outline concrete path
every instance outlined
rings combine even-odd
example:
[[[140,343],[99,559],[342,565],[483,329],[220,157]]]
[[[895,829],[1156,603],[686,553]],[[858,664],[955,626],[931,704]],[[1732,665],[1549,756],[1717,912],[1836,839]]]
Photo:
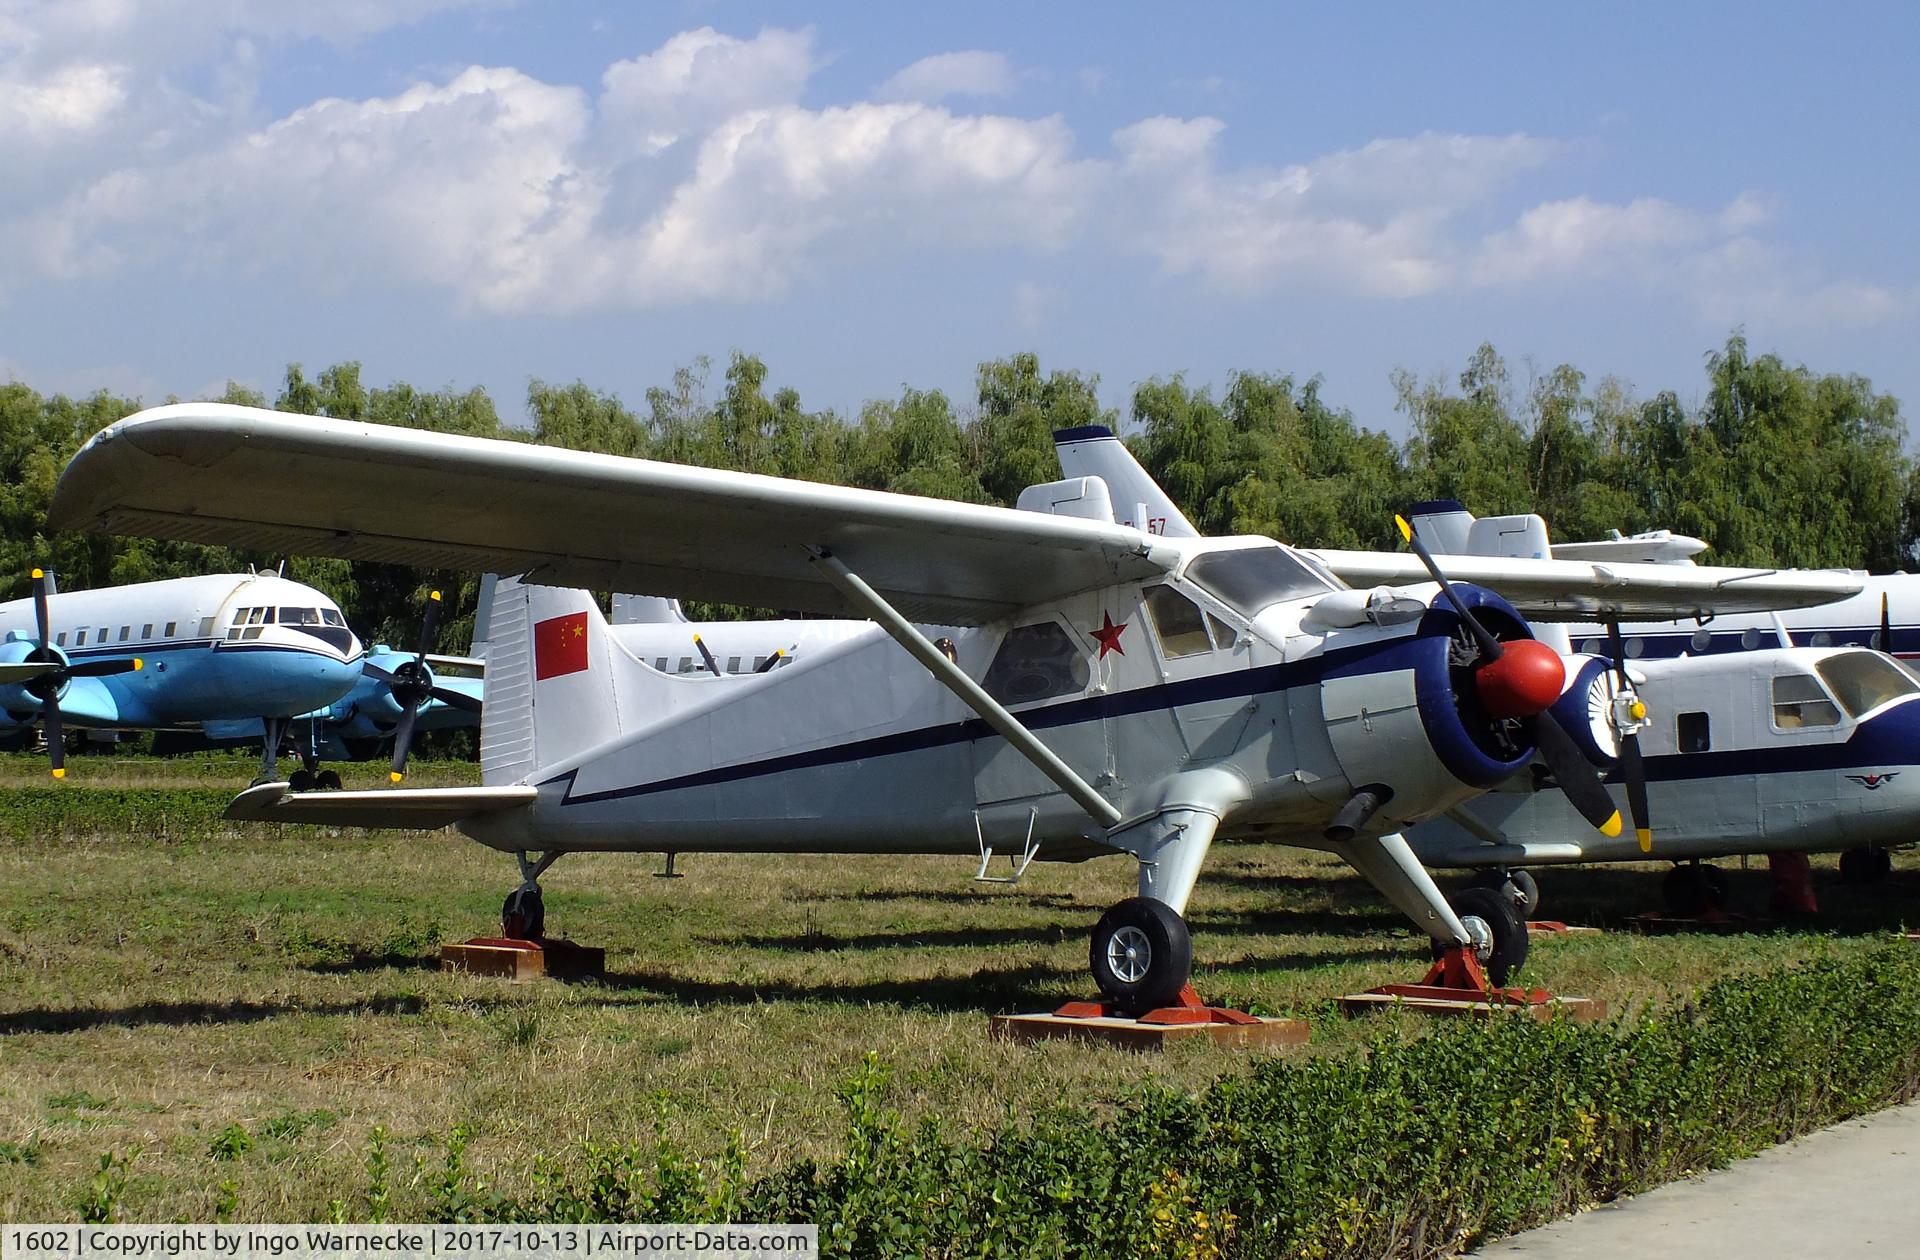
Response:
[[[1473,1254],[1488,1257],[1527,1257],[1531,1260],[1645,1260],[1652,1256],[1684,1256],[1691,1260],[1755,1260],[1765,1257],[1855,1256],[1920,1256],[1920,1103],[1912,1103],[1823,1130],[1717,1172],[1661,1187],[1639,1196],[1510,1237]]]

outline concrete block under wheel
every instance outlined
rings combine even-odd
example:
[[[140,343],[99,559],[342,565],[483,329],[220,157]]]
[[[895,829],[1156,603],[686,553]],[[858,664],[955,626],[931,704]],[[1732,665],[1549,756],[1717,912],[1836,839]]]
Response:
[[[1066,1017],[1051,1013],[991,1016],[989,1034],[993,1040],[1023,1042],[1056,1039],[1077,1040],[1144,1051],[1158,1050],[1173,1042],[1201,1040],[1224,1046],[1255,1048],[1274,1048],[1304,1044],[1309,1040],[1309,1026],[1306,1020],[1258,1017],[1251,1023],[1146,1024],[1132,1019],[1108,1016]]]
[[[1562,938],[1579,935],[1598,935],[1602,932],[1601,928],[1584,925],[1572,925],[1556,920],[1531,920],[1526,925],[1530,937],[1537,939]]]
[[[583,946],[561,940],[532,941],[509,938],[474,938],[465,942],[442,945],[440,969],[523,982],[548,976],[558,979],[576,979],[604,974],[605,957],[603,948]]]
[[[1604,1018],[1607,1008],[1604,1000],[1575,997],[1549,997],[1543,1000],[1523,1002],[1491,1001],[1466,994],[1459,996],[1413,996],[1375,992],[1347,994],[1337,999],[1339,1007],[1350,1015],[1397,1009],[1435,1016],[1472,1016],[1517,1015],[1540,1019],[1562,1017],[1575,1022],[1591,1022]]]

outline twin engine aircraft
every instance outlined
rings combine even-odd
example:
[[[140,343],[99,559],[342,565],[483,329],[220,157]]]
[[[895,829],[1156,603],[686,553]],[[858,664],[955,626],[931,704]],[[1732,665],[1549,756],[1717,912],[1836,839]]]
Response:
[[[1399,833],[1519,773],[1539,749],[1571,747],[1552,709],[1566,686],[1560,655],[1539,645],[1527,615],[1684,616],[1822,602],[1852,593],[1852,578],[1721,569],[1505,562],[1513,600],[1480,586],[1427,582],[1354,591],[1312,558],[1264,538],[1174,539],[1095,517],[1005,509],[213,404],[180,404],[146,411],[101,431],[75,456],[55,492],[52,525],[523,576],[493,592],[480,788],[296,794],[275,783],[242,794],[230,817],[338,825],[447,826],[518,858],[523,881],[502,909],[514,935],[544,931],[538,876],[568,851],[1018,853],[1027,861],[1130,855],[1138,865],[1138,894],[1110,908],[1093,931],[1089,964],[1100,990],[1123,1011],[1165,1006],[1183,994],[1192,962],[1184,909],[1215,835],[1302,845],[1339,854],[1448,953],[1480,960],[1496,984],[1524,951],[1525,927],[1492,891],[1450,907]],[[624,649],[583,587],[769,605],[871,621],[843,641],[765,675],[675,674]]]

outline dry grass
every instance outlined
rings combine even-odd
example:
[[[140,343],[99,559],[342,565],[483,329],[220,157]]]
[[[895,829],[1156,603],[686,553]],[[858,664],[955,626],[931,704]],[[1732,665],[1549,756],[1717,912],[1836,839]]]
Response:
[[[677,881],[654,878],[658,859],[615,855],[571,856],[545,876],[550,926],[609,949],[607,983],[513,985],[434,971],[438,943],[491,930],[514,873],[508,859],[454,837],[248,829],[189,844],[127,838],[0,843],[0,1220],[65,1218],[103,1151],[137,1152],[122,1210],[135,1219],[211,1219],[225,1199],[241,1220],[324,1217],[333,1198],[356,1202],[371,1127],[391,1129],[401,1177],[457,1122],[475,1127],[471,1159],[504,1185],[522,1183],[540,1155],[574,1160],[583,1142],[644,1137],[658,1121],[697,1150],[716,1150],[739,1129],[756,1164],[835,1148],[842,1123],[832,1090],[873,1049],[893,1068],[892,1104],[968,1126],[1067,1099],[1099,1106],[1149,1078],[1193,1087],[1245,1060],[1234,1052],[1190,1046],[1160,1057],[1074,1046],[1010,1047],[985,1040],[988,1013],[1044,1007],[1085,992],[1085,933],[1104,906],[1131,890],[1126,862],[1036,867],[1018,889],[976,886],[957,859],[691,857]],[[1325,1003],[1338,992],[1416,976],[1425,950],[1363,883],[1328,858],[1286,850],[1230,846],[1217,851],[1192,904],[1200,988],[1214,998],[1315,1019],[1314,1054],[1353,1047],[1379,1026],[1344,1022]],[[1821,863],[1829,932],[1651,938],[1620,932],[1537,945],[1529,980],[1624,1005],[1825,949],[1848,950],[1896,925],[1920,884],[1920,864],[1903,857],[1891,882],[1865,891],[1840,887]],[[1608,924],[1657,897],[1653,867],[1547,874],[1548,913]],[[196,759],[178,764],[81,762],[72,788],[245,782],[245,759]],[[1764,867],[1732,873],[1735,901],[1756,909],[1766,895]],[[233,1124],[247,1130],[251,1148],[220,1159],[209,1148]],[[0,783],[40,782],[22,758],[0,771]],[[471,769],[442,766],[420,777],[450,782]]]

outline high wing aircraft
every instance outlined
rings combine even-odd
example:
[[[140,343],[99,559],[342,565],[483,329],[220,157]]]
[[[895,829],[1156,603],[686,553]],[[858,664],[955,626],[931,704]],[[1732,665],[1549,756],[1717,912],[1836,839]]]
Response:
[[[1551,710],[1566,683],[1560,656],[1536,641],[1521,607],[1480,586],[1421,583],[1354,591],[1301,554],[1265,538],[1174,539],[1095,519],[989,507],[211,404],[148,410],[101,431],[75,456],[56,489],[52,525],[526,575],[493,595],[480,788],[300,794],[269,784],[238,797],[232,817],[330,824],[458,828],[520,860],[522,883],[502,908],[508,930],[537,935],[545,925],[538,878],[558,856],[578,850],[981,853],[998,846],[1053,861],[1126,853],[1138,861],[1138,894],[1109,909],[1094,930],[1089,959],[1097,985],[1122,1010],[1164,1006],[1185,991],[1192,953],[1183,911],[1215,834],[1324,848],[1345,858],[1456,961],[1483,960],[1496,984],[1525,952],[1526,933],[1511,905],[1489,890],[1466,890],[1456,915],[1398,833],[1517,774],[1543,746],[1569,790],[1606,812],[1593,822],[1617,832],[1621,818]],[[874,624],[834,648],[766,675],[667,674],[619,646],[584,586],[865,616]],[[1532,605],[1557,611],[1570,601],[1664,612],[1834,598],[1853,589],[1844,578],[1781,579],[1718,569],[1665,570],[1650,592],[1630,572],[1561,565],[1551,585],[1506,562]],[[916,623],[948,628],[944,648]]]
[[[346,692],[360,672],[360,645],[332,600],[312,588],[271,573],[222,573],[82,591],[55,591],[51,575],[35,569],[33,597],[0,605],[0,732],[41,723],[56,779],[66,773],[65,732],[68,728],[103,731],[200,729],[247,721],[281,732],[295,718],[324,707]],[[270,740],[261,771],[270,778],[278,740]]]
[[[1669,911],[1693,916],[1721,900],[1716,871],[1698,859],[1755,853],[1839,851],[1857,878],[1886,873],[1887,848],[1913,843],[1920,828],[1920,679],[1886,655],[1866,648],[1767,648],[1744,653],[1640,661],[1633,668],[1637,692],[1656,717],[1641,729],[1650,812],[1657,825],[1653,856],[1676,861],[1664,887]],[[1408,830],[1408,839],[1425,865],[1488,871],[1487,886],[1502,887],[1528,867],[1573,863],[1643,861],[1648,857],[1630,839],[1595,836],[1562,793],[1526,775]],[[1605,722],[1595,721],[1583,746],[1597,765],[1612,766],[1614,753]],[[1530,875],[1512,882],[1530,915],[1538,904],[1537,884]]]

